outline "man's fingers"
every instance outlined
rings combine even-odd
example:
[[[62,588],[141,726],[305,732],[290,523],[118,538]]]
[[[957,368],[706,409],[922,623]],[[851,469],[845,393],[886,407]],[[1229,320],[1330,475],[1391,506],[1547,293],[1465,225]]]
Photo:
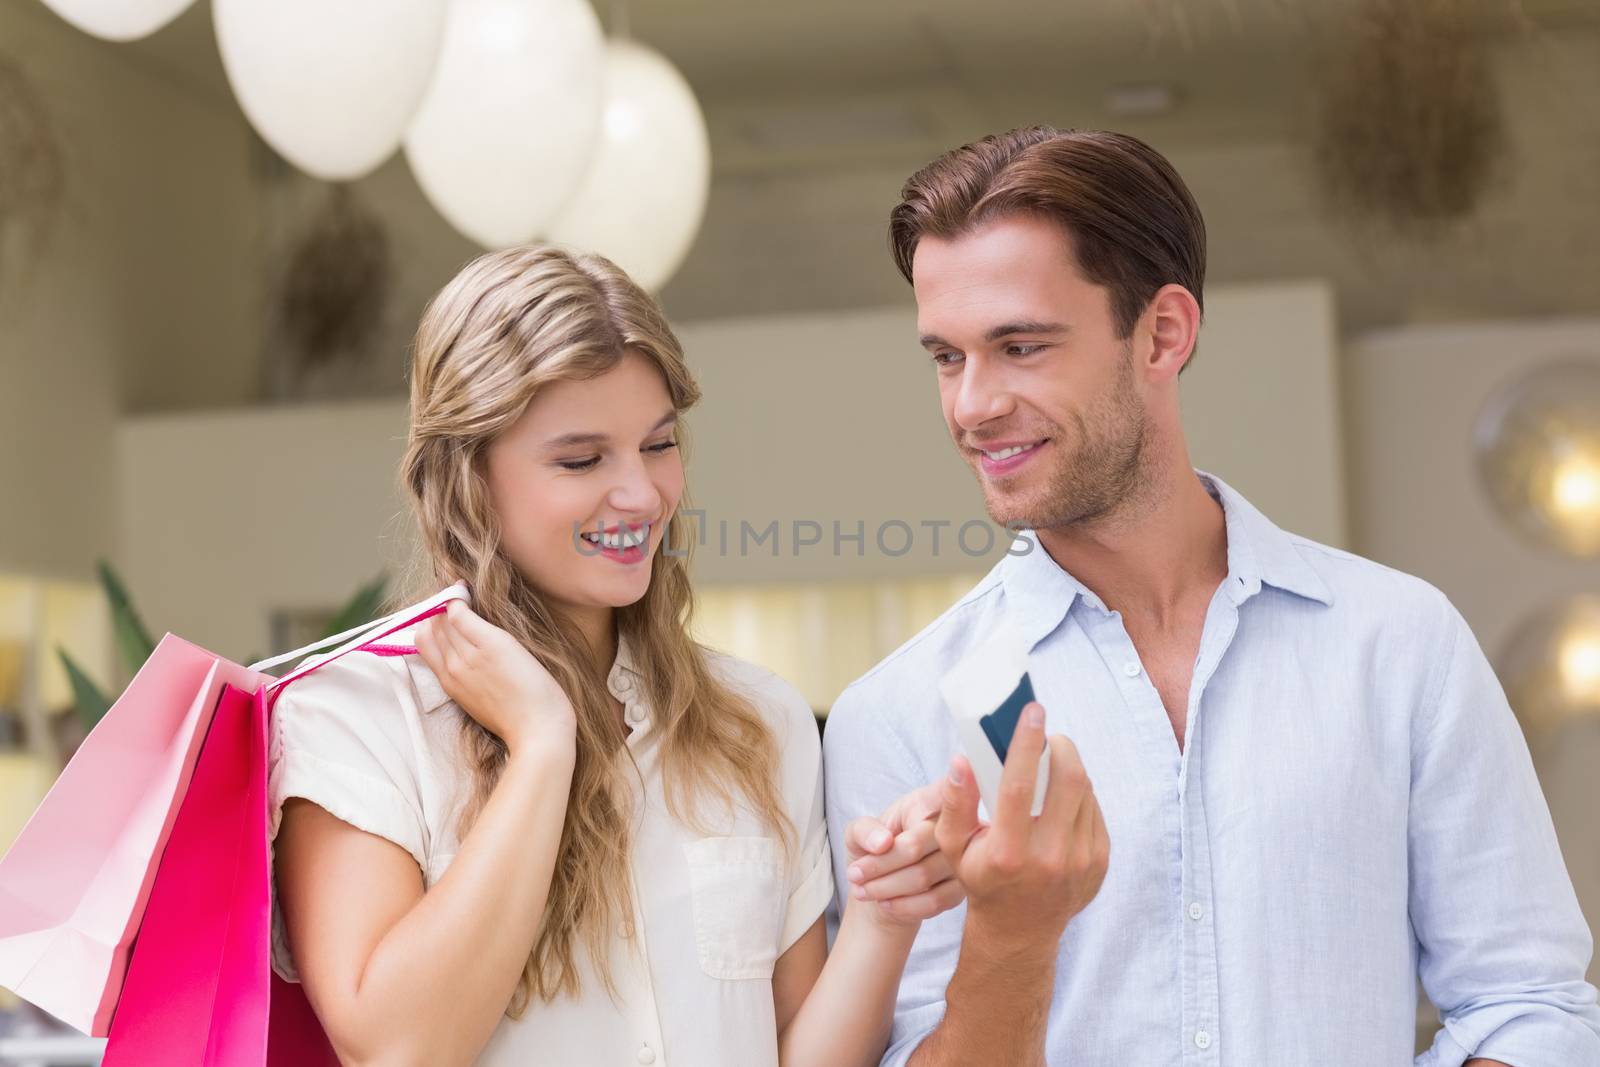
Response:
[[[1002,770],[993,823],[995,846],[1009,853],[1020,854],[1031,834],[1033,798],[1040,760],[1046,749],[1043,706],[1033,701],[1025,707],[1010,742]]]
[[[964,756],[957,755],[952,759],[948,775],[942,784],[942,804],[935,828],[936,842],[952,867],[956,867],[973,835],[979,828],[978,809],[978,792],[970,764]]]
[[[1051,762],[1046,795],[1037,830],[1048,840],[1054,840],[1073,829],[1090,788],[1087,774],[1075,744],[1062,734],[1049,738],[1049,758]]]
[[[902,806],[903,817],[901,829],[908,828],[924,820],[936,818],[941,810],[943,799],[943,787],[944,779],[940,779],[918,788],[906,797]]]

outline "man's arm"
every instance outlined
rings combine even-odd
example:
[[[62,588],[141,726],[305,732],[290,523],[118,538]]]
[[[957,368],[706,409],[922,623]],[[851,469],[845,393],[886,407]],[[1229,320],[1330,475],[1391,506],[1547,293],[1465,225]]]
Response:
[[[956,1067],[977,1062],[1042,1066],[1060,942],[1067,923],[1094,898],[1105,876],[1110,848],[1097,802],[1074,745],[1064,737],[1044,738],[1042,707],[1029,704],[1008,749],[992,827],[978,824],[978,793],[969,764],[959,755],[952,763],[938,826],[939,841],[968,892],[968,911],[957,967],[947,990],[945,1016],[910,1056],[912,1067]],[[1039,759],[1051,759],[1049,786],[1041,815],[1030,816]]]
[[[1409,849],[1411,874],[1410,915],[1420,947],[1419,968],[1424,986],[1445,1021],[1428,1063],[1451,1067],[1466,1063],[1600,1067],[1600,1018],[1595,989],[1584,980],[1593,945],[1567,873],[1525,742],[1496,677],[1464,620],[1445,602],[1441,641],[1429,658],[1439,665],[1414,722]]]

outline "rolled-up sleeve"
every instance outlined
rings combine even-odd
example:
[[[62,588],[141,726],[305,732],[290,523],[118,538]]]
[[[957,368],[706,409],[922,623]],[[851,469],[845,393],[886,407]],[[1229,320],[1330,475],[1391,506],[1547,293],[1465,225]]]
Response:
[[[860,682],[843,693],[830,711],[824,736],[824,753],[827,821],[830,825],[835,881],[841,893],[851,884],[845,875],[849,864],[844,829],[855,817],[878,814],[906,793],[937,778],[944,770],[943,762],[933,767],[924,765],[934,761],[917,758],[889,722],[883,705],[871,695],[871,686]],[[890,1044],[881,1062],[882,1067],[903,1067],[919,1044],[938,1026],[945,1012],[945,992],[958,958],[965,913],[964,904],[923,923],[911,951],[897,994]],[[836,912],[843,912],[842,895],[835,902]]]
[[[1414,726],[1408,851],[1411,869],[1410,915],[1419,946],[1419,970],[1425,990],[1442,1015],[1443,1027],[1431,1048],[1416,1060],[1420,1067],[1457,1067],[1477,1056],[1521,1067],[1600,1067],[1600,1018],[1595,989],[1585,979],[1593,942],[1574,893],[1524,739],[1495,674],[1460,614],[1446,604],[1435,677]]]

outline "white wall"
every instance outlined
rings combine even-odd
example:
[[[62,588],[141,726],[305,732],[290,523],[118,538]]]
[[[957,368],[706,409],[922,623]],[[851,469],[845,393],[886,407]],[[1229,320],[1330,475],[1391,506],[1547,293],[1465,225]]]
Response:
[[[690,324],[680,331],[706,397],[690,421],[690,491],[712,521],[730,520],[730,552],[720,554],[715,533],[695,561],[703,583],[794,581],[979,571],[986,565],[954,547],[956,526],[984,514],[972,476],[946,437],[926,356],[917,345],[910,308]],[[118,428],[116,469],[119,558],[153,628],[170,628],[224,653],[243,656],[265,647],[270,609],[335,605],[364,578],[403,557],[412,529],[394,485],[405,432],[404,404],[386,400],[367,404],[248,409],[130,418]],[[1301,284],[1218,289],[1210,295],[1202,361],[1185,378],[1187,418],[1197,429],[1195,455],[1292,528],[1337,544],[1344,530],[1330,298],[1324,286]],[[886,556],[873,543],[880,522],[898,517],[915,531],[912,553]],[[780,556],[761,546],[741,558],[737,536],[741,518],[759,530],[779,519]],[[792,523],[807,518],[823,525],[823,544],[793,554]],[[850,542],[834,555],[831,524],[837,519],[848,533],[862,520],[868,539],[861,556]],[[950,520],[936,557],[922,520]]]
[[[36,258],[15,238],[7,243],[0,309],[0,571],[87,576],[95,558],[113,549],[111,440],[116,415],[159,394],[178,404],[195,395],[237,400],[253,392],[255,372],[247,311],[251,212],[244,125],[235,116],[187,93],[119,51],[66,25],[38,2],[0,2],[0,51],[23,67],[45,109],[63,156],[65,198],[48,243]]]
[[[1489,322],[1387,331],[1354,339],[1345,356],[1353,543],[1358,552],[1431,581],[1448,595],[1467,619],[1492,661],[1501,653],[1517,624],[1536,610],[1581,592],[1600,592],[1600,562],[1567,559],[1524,543],[1500,518],[1479,485],[1472,443],[1473,427],[1486,402],[1503,386],[1548,359],[1585,355],[1600,360],[1600,318],[1533,322]],[[1590,718],[1532,748],[1578,895],[1600,941],[1600,838],[1593,824],[1600,801],[1600,719]],[[1590,969],[1591,979],[1600,979],[1599,960]]]
[[[397,472],[406,430],[404,405],[385,403],[243,409],[207,413],[129,418],[116,428],[118,562],[152,632],[170,630],[231,658],[266,656],[270,611],[338,606],[361,584],[385,569],[393,574],[411,553],[410,526],[398,489]]]

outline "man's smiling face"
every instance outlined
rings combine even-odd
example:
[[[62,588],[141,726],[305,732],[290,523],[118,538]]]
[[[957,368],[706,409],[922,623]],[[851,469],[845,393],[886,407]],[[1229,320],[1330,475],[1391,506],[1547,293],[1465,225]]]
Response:
[[[918,332],[935,365],[945,420],[958,449],[976,473],[991,517],[1000,524],[1051,530],[1093,520],[1113,511],[1138,483],[1147,430],[1145,406],[1135,374],[1133,345],[1117,336],[1110,291],[1085,279],[1076,264],[1069,235],[1051,219],[1016,213],[993,219],[953,238],[924,236],[916,246],[912,274],[919,315]]]

